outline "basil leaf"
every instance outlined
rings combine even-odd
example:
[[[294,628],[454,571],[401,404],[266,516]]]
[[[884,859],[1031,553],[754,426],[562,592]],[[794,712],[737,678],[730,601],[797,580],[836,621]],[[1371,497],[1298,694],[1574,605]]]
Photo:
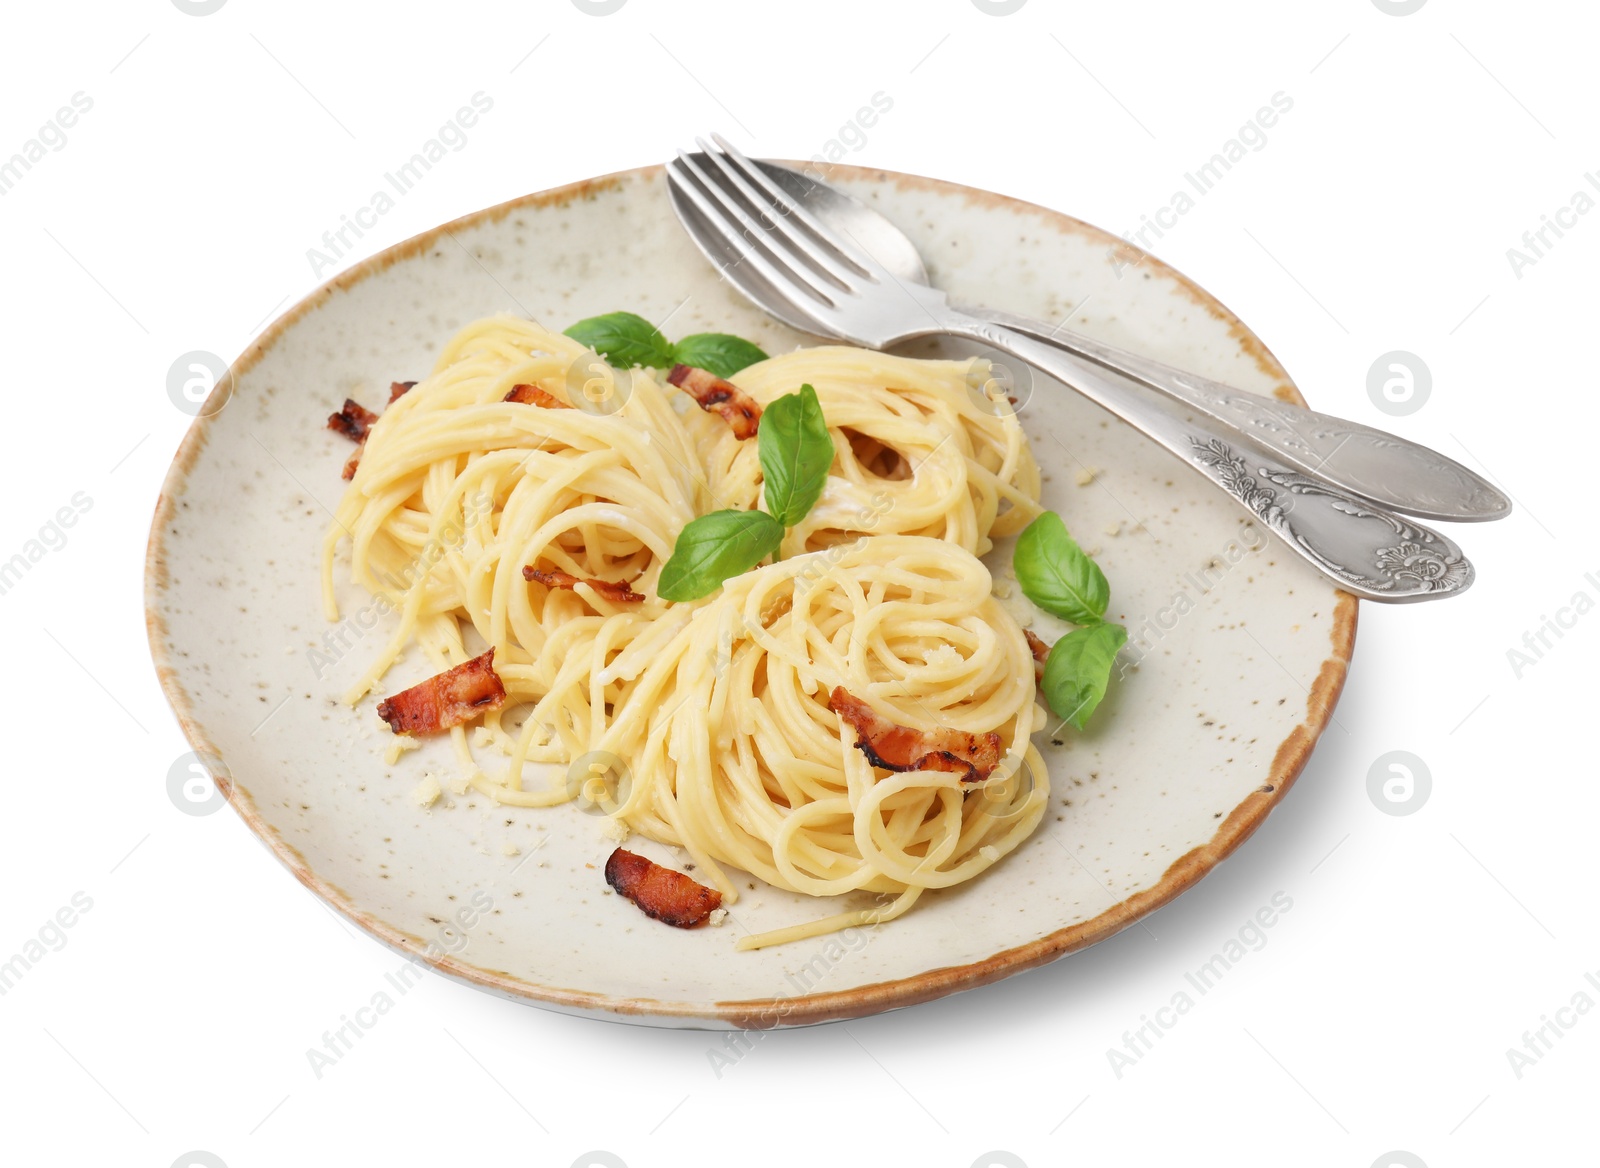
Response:
[[[630,312],[614,312],[582,320],[565,330],[565,334],[603,356],[614,366],[625,369],[638,365],[653,368],[670,367],[674,362],[673,347],[653,324]]]
[[[787,528],[801,522],[820,497],[834,457],[834,447],[814,387],[805,383],[798,392],[779,397],[763,410],[758,435],[758,452],[764,478],[764,497],[768,512]]]
[[[748,366],[767,359],[767,354],[753,343],[736,336],[717,333],[701,333],[684,337],[673,346],[676,361],[706,369],[717,376],[726,379]]]
[[[784,536],[784,526],[767,513],[759,511],[723,510],[698,517],[686,525],[679,534],[671,556],[663,567],[657,586],[657,594],[663,599],[674,601],[693,600],[711,594],[729,578],[746,572],[777,551]]]
[[[1013,556],[1014,572],[1024,594],[1042,610],[1075,624],[1090,625],[1103,618],[1109,599],[1109,585],[1102,571],[1072,538],[1058,514],[1046,511],[1034,520],[1019,537]]]
[[[1120,625],[1102,621],[1075,630],[1059,639],[1053,647],[1047,661],[1041,686],[1053,711],[1081,732],[1105,694],[1117,652],[1127,639],[1127,631]]]

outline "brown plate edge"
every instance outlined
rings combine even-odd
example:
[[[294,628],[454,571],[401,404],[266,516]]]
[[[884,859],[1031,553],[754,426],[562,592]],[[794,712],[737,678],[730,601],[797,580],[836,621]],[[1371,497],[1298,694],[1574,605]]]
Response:
[[[1337,589],[1330,650],[1307,697],[1307,718],[1277,747],[1267,779],[1228,814],[1211,840],[1174,861],[1157,884],[1126,899],[1100,915],[974,963],[931,970],[910,977],[821,994],[705,1004],[613,996],[540,985],[431,952],[426,942],[358,909],[343,890],[312,871],[305,858],[263,819],[247,789],[234,782],[223,758],[196,717],[163,647],[167,632],[160,602],[167,581],[163,536],[196,458],[205,447],[209,418],[203,409],[181,441],[156,503],[146,555],[145,604],[147,633],[159,682],[187,740],[212,771],[220,790],[251,830],[303,885],[385,944],[448,975],[495,993],[577,1011],[692,1019],[739,1028],[805,1025],[853,1018],[928,1001],[1035,968],[1111,936],[1173,900],[1229,855],[1258,828],[1302,771],[1342,691],[1355,639],[1358,606],[1354,595]],[[1306,404],[1279,362],[1233,313],[1183,274],[1131,244],[1070,216],[1013,198],[933,178],[834,164],[825,173],[962,196],[971,201],[1030,215],[1058,229],[1104,240],[1108,249],[1173,281],[1199,306],[1227,324],[1231,336],[1277,384],[1274,393],[1283,400]],[[494,222],[520,209],[562,204],[643,179],[662,168],[652,164],[516,198],[467,215],[389,247],[325,282],[273,322],[230,367],[231,380],[247,372],[291,325],[339,293],[402,259],[421,253],[452,231]]]

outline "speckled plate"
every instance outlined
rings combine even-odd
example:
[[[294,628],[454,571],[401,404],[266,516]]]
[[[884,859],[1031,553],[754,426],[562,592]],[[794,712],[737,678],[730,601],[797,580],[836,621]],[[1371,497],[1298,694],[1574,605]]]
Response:
[[[457,795],[423,811],[411,796],[424,771],[447,776],[454,768],[436,744],[384,764],[384,732],[368,702],[352,712],[335,698],[389,630],[375,613],[329,630],[319,612],[317,553],[349,446],[321,424],[346,395],[378,406],[391,380],[423,377],[449,334],[475,317],[509,309],[559,327],[585,316],[625,308],[668,324],[669,336],[710,329],[745,334],[773,353],[806,341],[766,319],[716,276],[672,219],[660,168],[645,168],[514,200],[402,243],[334,279],[288,312],[242,355],[180,447],[153,517],[146,579],[149,638],[161,682],[186,735],[236,810],[297,879],[376,938],[472,985],[564,1011],[659,1025],[713,1027],[796,1025],[853,1017],[932,999],[1045,964],[1121,930],[1191,886],[1253,832],[1299,774],[1339,695],[1355,634],[1356,602],[1254,532],[1234,503],[1138,435],[1055,383],[1034,386],[1021,412],[1045,475],[1044,499],[1097,555],[1112,584],[1112,614],[1131,630],[1124,671],[1088,733],[1044,746],[1055,792],[1042,828],[1013,855],[969,885],[926,897],[907,917],[875,930],[741,954],[735,925],[681,932],[649,921],[606,888],[599,869],[614,843],[572,806],[524,812]],[[841,167],[831,177],[904,227],[951,298],[1058,320],[1074,306],[1073,328],[1253,392],[1301,400],[1277,362],[1243,324],[1190,280],[1100,231],[1055,212],[945,182]],[[813,918],[829,906],[757,885],[734,909],[740,926],[758,931]],[[365,598],[346,589],[345,613],[361,614]]]

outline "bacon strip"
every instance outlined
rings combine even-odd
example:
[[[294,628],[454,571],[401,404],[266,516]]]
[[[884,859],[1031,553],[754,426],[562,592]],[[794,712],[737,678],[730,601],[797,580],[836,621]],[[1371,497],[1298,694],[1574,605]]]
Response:
[[[494,648],[390,697],[378,704],[377,711],[394,733],[411,736],[435,734],[469,721],[481,713],[501,708],[507,697],[502,681],[493,669]]]
[[[1002,738],[996,731],[978,735],[947,728],[923,731],[900,725],[877,714],[869,705],[839,686],[832,689],[829,708],[858,732],[857,746],[874,766],[896,771],[931,770],[960,773],[962,782],[977,782],[986,779],[999,762],[1002,754]]]
[[[649,917],[679,928],[690,928],[700,925],[721,903],[722,893],[698,883],[687,875],[663,867],[646,858],[619,847],[609,856],[604,870],[607,883],[619,894],[631,901]]]
[[[571,409],[572,407],[536,385],[528,384],[518,384],[505,396],[504,401],[528,404],[551,409]]]
[[[365,441],[371,428],[379,416],[347,397],[341,410],[329,416],[327,426],[357,443],[358,449],[349,456],[341,472],[341,477],[347,481],[353,478],[360,461],[360,447]],[[391,383],[389,401],[390,405],[418,383],[414,381]]]
[[[701,408],[718,414],[729,424],[738,440],[747,440],[757,434],[762,408],[751,396],[731,383],[702,368],[677,363],[668,376],[668,383],[683,389],[696,399]]]
[[[341,410],[330,415],[327,422],[327,428],[343,435],[358,443],[365,442],[370,426],[378,420],[378,415],[366,409],[356,402],[347,398]]]
[[[1052,646],[1045,642],[1030,630],[1024,629],[1024,634],[1036,663],[1035,669],[1036,681],[1042,682],[1045,668]]]
[[[525,580],[541,583],[549,588],[574,589],[580,583],[585,583],[605,598],[616,603],[629,603],[642,602],[646,597],[633,591],[628,583],[579,578],[560,570],[541,570],[528,565],[522,569]]]

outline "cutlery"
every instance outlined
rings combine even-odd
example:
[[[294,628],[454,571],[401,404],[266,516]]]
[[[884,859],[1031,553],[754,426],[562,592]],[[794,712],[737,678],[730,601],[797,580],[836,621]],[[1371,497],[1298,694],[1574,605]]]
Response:
[[[800,330],[878,350],[925,335],[951,335],[986,345],[1027,363],[1074,389],[1138,429],[1228,493],[1286,545],[1335,582],[1361,598],[1389,602],[1417,601],[1454,595],[1470,585],[1475,571],[1451,539],[1314,474],[1229,425],[1220,425],[1197,406],[1177,410],[1107,366],[950,304],[942,291],[917,280],[902,279],[860,245],[813,214],[767,172],[714,135],[719,150],[701,141],[701,155],[681,153],[666,167],[675,209],[689,234],[730,280],[766,311]]]
[[[961,306],[961,310],[1054,345],[1186,405],[1244,436],[1296,469],[1384,507],[1436,521],[1485,521],[1503,518],[1511,512],[1511,500],[1485,479],[1443,454],[1385,431],[1224,385],[1045,322],[998,310]],[[845,193],[796,170],[769,162],[745,160],[758,168],[822,226],[850,240],[903,283],[930,283],[921,257],[912,241],[884,215]],[[726,248],[713,262],[735,262],[739,254]]]

